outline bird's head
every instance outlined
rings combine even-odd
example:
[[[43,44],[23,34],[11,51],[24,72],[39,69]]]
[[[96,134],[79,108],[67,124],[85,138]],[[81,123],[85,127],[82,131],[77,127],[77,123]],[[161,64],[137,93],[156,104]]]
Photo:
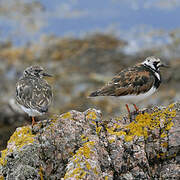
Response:
[[[42,78],[46,76],[51,77],[51,75],[50,75],[44,71],[44,70],[41,66],[35,65],[37,66],[31,66],[25,69],[23,73],[24,76],[32,76]]]
[[[156,71],[159,71],[159,68],[162,67],[169,67],[166,65],[161,63],[161,60],[159,58],[152,56],[148,57],[145,59],[146,60],[142,62],[143,66],[144,64],[145,66],[150,68]]]

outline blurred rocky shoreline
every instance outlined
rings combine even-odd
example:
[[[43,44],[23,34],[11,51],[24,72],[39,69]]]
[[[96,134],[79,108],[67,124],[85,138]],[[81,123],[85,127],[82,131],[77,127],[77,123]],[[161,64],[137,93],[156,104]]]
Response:
[[[43,36],[38,42],[26,44],[25,46],[21,47],[14,46],[10,41],[1,43],[0,46],[0,150],[5,149],[7,141],[17,127],[30,123],[29,117],[19,110],[14,101],[15,89],[15,84],[25,68],[31,65],[38,64],[45,68],[49,73],[53,74],[53,78],[46,79],[53,86],[54,99],[50,110],[50,114],[61,114],[72,109],[79,111],[84,111],[89,108],[96,108],[101,110],[106,118],[113,116],[117,116],[125,112],[123,103],[113,98],[102,98],[88,99],[87,97],[90,92],[96,89],[112,78],[112,76],[122,69],[144,60],[144,58],[150,55],[154,55],[160,57],[162,61],[170,65],[170,68],[162,70],[162,76],[163,82],[158,92],[148,99],[138,104],[141,108],[150,107],[153,105],[162,105],[164,106],[180,99],[180,58],[176,57],[171,59],[167,58],[163,55],[163,49],[151,49],[149,50],[140,52],[134,55],[129,55],[124,53],[124,48],[127,46],[128,42],[122,41],[111,35],[100,34],[96,34],[82,38],[61,38],[54,36]],[[169,47],[165,47],[164,50],[165,50]]]

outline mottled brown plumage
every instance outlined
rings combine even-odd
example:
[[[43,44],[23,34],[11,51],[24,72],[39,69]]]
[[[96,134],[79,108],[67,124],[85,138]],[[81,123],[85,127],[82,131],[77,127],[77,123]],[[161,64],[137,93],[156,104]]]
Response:
[[[47,112],[52,100],[52,91],[51,86],[42,78],[45,76],[49,76],[48,74],[44,72],[43,68],[39,66],[32,66],[25,69],[25,70],[22,77],[19,80],[16,85],[16,100],[23,110],[31,116],[33,117],[36,116],[41,115],[46,112]]]
[[[114,78],[103,87],[100,89],[90,94],[90,97],[103,96],[112,96],[121,97],[125,99],[127,96],[129,100],[130,99],[136,98],[142,99],[150,95],[155,92],[155,91],[160,85],[161,81],[161,77],[159,69],[160,67],[165,66],[160,61],[160,59],[152,56],[153,57],[147,57],[143,62],[132,67],[126,69],[117,74]]]
[[[122,71],[113,78],[112,80],[99,90],[97,91],[96,92],[98,96],[124,96],[130,94],[138,95],[138,94],[147,92],[152,86],[155,82],[155,77],[152,72],[147,69],[147,68],[140,64],[139,64],[135,66],[124,70]]]

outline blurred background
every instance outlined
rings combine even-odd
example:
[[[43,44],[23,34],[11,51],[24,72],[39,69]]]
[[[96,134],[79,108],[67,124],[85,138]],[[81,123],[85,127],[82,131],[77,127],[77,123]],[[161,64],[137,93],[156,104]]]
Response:
[[[127,113],[124,109],[124,104],[114,98],[101,98],[87,99],[88,94],[100,87],[109,80],[119,71],[138,62],[142,61],[148,56],[154,55],[160,57],[162,61],[170,65],[171,68],[162,70],[162,74],[163,82],[158,92],[143,102],[139,103],[139,107],[143,108],[158,105],[164,106],[180,99],[180,23],[179,19],[180,15],[180,0],[106,0],[60,0],[0,0],[0,150],[5,148],[7,140],[14,131],[16,127],[31,123],[29,117],[17,108],[14,100],[15,92],[15,83],[22,74],[23,70],[28,66],[38,64],[45,68],[49,72],[55,76],[47,81],[52,85],[54,94],[54,100],[49,112],[60,114],[72,109],[76,110],[83,111],[90,107],[102,110],[104,118],[108,119],[111,116],[117,116],[123,113]]]

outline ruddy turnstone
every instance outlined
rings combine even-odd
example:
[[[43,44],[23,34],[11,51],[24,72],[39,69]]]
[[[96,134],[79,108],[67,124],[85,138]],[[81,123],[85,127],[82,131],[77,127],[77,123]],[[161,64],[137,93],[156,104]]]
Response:
[[[51,86],[42,78],[46,76],[52,76],[46,73],[45,73],[43,68],[39,66],[32,66],[25,69],[22,76],[19,80],[16,85],[16,100],[22,109],[24,111],[30,116],[32,117],[32,125],[36,124],[35,123],[35,119],[34,118],[35,116],[39,116],[47,112],[52,100],[52,91]]]
[[[147,57],[142,63],[137,64],[134,66],[126,69],[117,74],[112,80],[103,87],[100,89],[96,91],[91,93],[89,97],[104,96],[111,96],[120,97],[120,99],[128,100],[132,102],[137,112],[139,110],[134,102],[140,101],[141,100],[151,95],[157,90],[161,83],[161,77],[159,68],[162,67],[167,67],[167,65],[162,64],[159,58],[152,56],[151,57]],[[128,106],[126,103],[126,107],[129,113],[130,115],[130,111]]]

